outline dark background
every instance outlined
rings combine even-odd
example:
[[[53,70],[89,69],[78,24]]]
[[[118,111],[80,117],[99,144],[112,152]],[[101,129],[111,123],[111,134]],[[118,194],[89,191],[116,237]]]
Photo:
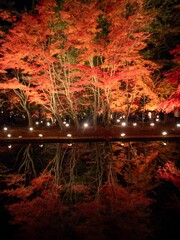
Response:
[[[36,0],[0,0],[0,8],[12,10],[22,11],[23,10],[30,10],[34,4],[35,4]]]

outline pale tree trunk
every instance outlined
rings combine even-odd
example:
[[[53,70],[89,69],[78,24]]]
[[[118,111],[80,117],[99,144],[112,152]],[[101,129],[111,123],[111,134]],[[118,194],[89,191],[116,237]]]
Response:
[[[58,125],[60,128],[60,130],[63,130],[64,129],[64,125],[61,117],[60,114],[56,113],[54,113],[55,118],[57,121]]]
[[[28,126],[31,127],[33,126],[33,122],[31,113],[29,109],[28,96],[27,97],[26,92],[23,91],[18,89],[14,89],[15,94],[19,97],[20,101],[20,104],[24,111],[26,112],[28,120]]]
[[[33,126],[33,122],[31,113],[27,105],[26,106],[26,102],[22,105],[23,107],[23,108],[25,111],[27,116],[28,122],[28,127],[32,127]]]
[[[79,129],[80,127],[79,121],[77,116],[75,116],[73,120],[74,120],[75,125],[76,129]]]
[[[31,127],[33,126],[33,122],[31,113],[30,113],[29,109],[26,109],[26,111],[28,119],[28,126]]]

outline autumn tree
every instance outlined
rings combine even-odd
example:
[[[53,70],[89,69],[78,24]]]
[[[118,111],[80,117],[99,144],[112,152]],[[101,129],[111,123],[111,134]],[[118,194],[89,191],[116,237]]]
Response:
[[[174,49],[170,52],[174,57],[174,61],[173,59],[174,65],[174,67],[169,71],[165,73],[164,74],[165,77],[168,83],[170,91],[169,93],[169,97],[167,99],[163,99],[163,101],[159,104],[158,109],[159,110],[164,112],[167,113],[173,112],[176,108],[180,108],[180,45],[177,45],[175,49]]]
[[[31,128],[32,124],[32,118],[30,110],[30,105],[29,98],[27,93],[29,84],[27,80],[27,75],[24,79],[22,76],[23,74],[20,67],[18,66],[22,65],[20,60],[22,56],[21,53],[17,56],[15,58],[15,54],[18,53],[18,49],[15,51],[12,50],[14,43],[10,40],[11,36],[8,41],[8,35],[6,34],[7,30],[6,28],[2,28],[2,31],[0,32],[1,36],[1,49],[0,68],[1,66],[0,75],[1,73],[0,87],[9,97],[9,103],[11,104],[11,108],[14,104],[14,108],[18,108],[20,111],[24,111],[27,115],[28,120],[28,124]],[[13,25],[16,22],[17,18],[14,13],[9,12],[1,9],[0,14],[0,18],[4,21]],[[18,101],[16,97],[14,99],[14,94],[18,97]],[[4,39],[5,37],[6,35],[6,40]],[[18,39],[14,39],[15,41]],[[8,49],[10,50],[8,53]]]
[[[37,14],[32,14],[24,13],[20,21],[18,21],[6,36],[6,38],[2,46],[3,57],[1,59],[1,67],[6,71],[10,68],[15,90],[15,86],[17,84],[19,96],[23,94],[29,103],[41,104],[45,110],[51,112],[51,114],[55,116],[61,128],[63,126],[61,118],[62,111],[67,107],[63,102],[64,97],[62,92],[63,86],[58,86],[56,80],[56,76],[61,77],[62,68],[59,65],[59,72],[56,71],[57,67],[56,66],[57,59],[53,57],[57,52],[62,40],[61,36],[57,43],[52,40],[56,33],[56,39],[59,29],[55,25],[56,21],[58,25],[57,17],[54,13],[53,8],[56,7],[55,1],[42,1],[41,5],[37,7]],[[6,84],[10,87],[9,81]],[[27,92],[24,92],[24,88],[26,88]]]
[[[66,36],[62,33],[63,25],[59,16],[59,12],[55,11],[56,3],[53,1],[41,1],[41,5],[36,6],[37,14],[30,14],[24,13],[21,20],[17,22],[7,35],[5,41],[2,46],[3,57],[1,59],[2,69],[6,70],[9,68],[16,72],[20,72],[21,77],[20,79],[16,77],[16,82],[18,85],[19,89],[24,88],[24,85],[29,87],[29,91],[26,92],[28,100],[36,104],[40,104],[56,118],[61,128],[63,127],[62,120],[61,121],[62,115],[68,115],[75,123],[78,127],[78,113],[79,95],[82,95],[83,87],[74,87],[79,78],[78,74],[72,71],[70,65],[75,62],[75,58],[77,55],[77,51],[74,47],[68,49],[64,47],[67,41]]]
[[[1,68],[7,72],[9,68],[11,72],[10,78],[18,85],[18,92],[24,93],[28,103],[39,104],[43,106],[44,110],[55,116],[60,127],[63,128],[62,117],[65,115],[71,118],[77,127],[79,126],[78,115],[85,110],[92,116],[94,126],[96,126],[98,116],[101,115],[105,125],[110,123],[110,116],[112,112],[124,112],[128,120],[129,113],[138,109],[140,99],[144,96],[148,98],[149,109],[156,102],[149,104],[157,98],[154,92],[154,85],[150,75],[155,66],[152,62],[146,60],[138,53],[146,46],[145,41],[149,36],[145,30],[151,18],[143,12],[142,1],[130,1],[127,5],[126,1],[119,1],[111,3],[92,1],[83,3],[79,1],[66,1],[59,12],[55,0],[48,1],[44,0],[36,7],[36,12],[32,14],[24,13],[20,21],[17,21],[7,35],[2,47]]]
[[[101,46],[94,40],[99,30],[97,28],[98,23],[97,20],[101,12],[98,7],[98,3],[96,1],[92,1],[88,4],[82,3],[79,1],[75,1],[72,3],[71,1],[67,1],[63,6],[61,13],[61,17],[63,21],[67,24],[66,28],[64,29],[64,33],[67,39],[65,46],[67,50],[72,49],[76,49],[77,53],[77,56],[75,64],[70,66],[77,75],[77,77],[74,77],[73,90],[80,94],[81,100],[79,105],[82,110],[88,110],[88,114],[92,115],[93,121],[93,125],[95,126],[97,122],[97,115],[100,110],[101,105],[101,101],[100,89],[98,85],[99,78],[98,73],[101,74],[101,70],[95,62],[95,57],[97,62],[100,56],[100,52]]]
[[[31,127],[32,127],[33,124],[31,110],[30,111],[31,106],[29,100],[28,93],[27,95],[28,90],[28,86],[22,84],[18,82],[16,78],[13,78],[7,82],[5,81],[0,83],[0,88],[4,90],[10,97],[9,103],[13,106],[14,109],[18,109],[21,112],[25,112],[27,116],[28,122],[28,126]],[[14,97],[13,93],[10,91],[13,91],[15,95]]]
[[[80,49],[80,52],[77,59],[78,63],[73,67],[80,71],[83,78],[83,82],[78,82],[85,87],[90,99],[94,125],[96,125],[97,113],[101,113],[107,125],[110,121],[110,113],[114,111],[122,112],[126,113],[127,119],[131,110],[134,111],[138,108],[140,98],[144,95],[149,97],[149,101],[157,99],[154,90],[154,85],[150,75],[156,65],[146,60],[138,53],[146,46],[145,41],[149,36],[145,29],[150,18],[144,15],[140,0],[137,5],[132,1],[126,5],[126,1],[119,1],[111,3],[102,2],[98,7],[95,2],[75,8],[79,2],[74,1],[74,7],[67,1],[61,13],[62,19],[68,23],[66,30],[67,41],[67,45]],[[91,12],[91,17],[95,10],[98,14],[95,17],[100,20],[98,24],[87,18],[87,11]],[[105,31],[103,28],[103,20],[109,28]]]
[[[146,44],[145,41],[150,37],[147,31],[147,27],[154,17],[145,13],[142,5],[143,1],[129,1],[127,4],[126,1],[118,1],[115,3],[105,5],[105,13],[110,23],[110,32],[108,35],[108,44],[104,50],[104,54],[105,60],[101,67],[105,70],[108,69],[112,78],[111,82],[115,83],[114,78],[116,79],[116,84],[114,88],[110,89],[110,107],[112,111],[120,111],[126,114],[126,119],[128,119],[129,113],[139,109],[140,111],[140,99],[144,96],[149,97],[149,102],[156,101],[156,96],[154,90],[154,83],[150,76],[153,71],[157,66],[151,62],[146,60],[140,55],[140,51],[145,48]],[[152,108],[153,103],[150,107],[144,106],[147,108]]]
[[[144,53],[147,58],[164,65],[167,63],[167,65],[170,58],[171,60],[171,55],[169,51],[170,49],[174,49],[179,42],[179,26],[180,22],[179,15],[179,8],[180,8],[179,4],[177,0],[165,0],[161,1],[151,0],[144,0],[144,7],[146,11],[149,11],[155,15],[154,20],[150,23],[149,28],[148,28],[151,34],[151,36],[148,40],[148,44],[146,49],[144,49]]]
[[[170,113],[174,108],[177,103],[178,106],[178,92],[176,82],[169,80],[171,71],[173,75],[173,65],[174,67],[173,58],[173,54],[174,56],[176,47],[179,43],[179,7],[178,1],[174,0],[154,1],[156,0],[144,0],[144,8],[148,11],[153,12],[155,17],[148,27],[148,29],[151,35],[147,42],[147,47],[142,51],[144,56],[148,59],[150,59],[159,64],[162,68],[156,71],[157,75],[153,77],[154,81],[156,85],[157,93],[159,100],[157,111],[162,111],[166,113]],[[174,61],[178,70],[177,62],[174,58]],[[175,96],[172,96],[173,91]],[[159,105],[160,101],[163,103]],[[177,93],[174,92],[177,90]]]

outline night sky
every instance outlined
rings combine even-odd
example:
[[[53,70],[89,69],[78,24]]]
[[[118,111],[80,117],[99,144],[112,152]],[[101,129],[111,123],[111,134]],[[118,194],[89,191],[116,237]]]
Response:
[[[33,1],[34,2],[36,1],[34,0],[0,0],[0,8],[14,10],[22,11],[23,10],[27,10],[31,9]]]

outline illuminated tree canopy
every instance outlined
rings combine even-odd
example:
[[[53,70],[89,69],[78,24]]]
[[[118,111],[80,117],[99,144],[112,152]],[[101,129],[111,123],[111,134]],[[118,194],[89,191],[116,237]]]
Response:
[[[157,14],[145,10],[143,0],[136,1],[132,0],[127,2],[126,0],[110,2],[102,1],[66,1],[62,6],[58,6],[55,0],[48,1],[42,0],[36,6],[34,10],[29,12],[24,12],[17,18],[12,14],[6,11],[1,11],[0,15],[2,19],[11,22],[12,26],[9,30],[5,32],[1,31],[1,56],[0,61],[1,71],[1,77],[0,88],[8,91],[13,90],[19,97],[22,105],[29,118],[29,124],[31,120],[29,109],[31,105],[41,105],[45,112],[55,117],[60,127],[63,129],[62,116],[68,116],[78,128],[79,124],[78,116],[85,112],[92,116],[94,126],[96,126],[98,117],[101,116],[104,125],[110,125],[110,115],[115,112],[125,114],[127,120],[130,113],[138,111],[153,110],[157,110],[160,101],[153,76],[153,72],[160,69],[161,65],[144,57],[139,53],[149,46],[147,44],[152,35],[148,29]],[[142,105],[142,99],[146,99]]]

